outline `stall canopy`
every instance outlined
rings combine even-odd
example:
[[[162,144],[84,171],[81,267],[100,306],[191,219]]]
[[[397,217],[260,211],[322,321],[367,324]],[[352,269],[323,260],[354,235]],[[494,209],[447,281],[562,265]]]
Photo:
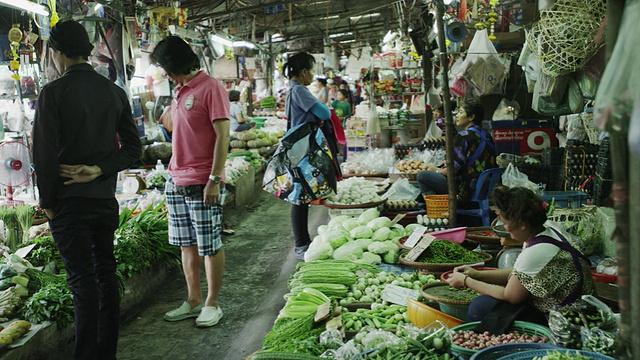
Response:
[[[229,31],[233,36],[258,42],[267,41],[270,36],[272,43],[281,43],[291,50],[304,50],[321,53],[323,47],[335,43],[347,43],[354,42],[378,44],[388,30],[406,28],[402,23],[407,6],[404,1],[374,0],[364,1],[342,0],[307,0],[303,1],[283,0],[184,0],[179,3],[181,8],[188,9],[188,23],[206,23],[213,30]]]

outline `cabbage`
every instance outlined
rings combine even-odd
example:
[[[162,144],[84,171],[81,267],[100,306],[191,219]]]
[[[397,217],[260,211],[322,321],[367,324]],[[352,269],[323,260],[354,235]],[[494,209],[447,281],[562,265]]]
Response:
[[[368,227],[364,226],[358,226],[350,231],[350,233],[351,237],[355,239],[364,238],[371,238],[373,234],[373,230]]]
[[[381,256],[380,255],[369,252],[364,252],[362,255],[362,261],[373,265],[377,264],[381,264],[382,260]]]
[[[366,238],[363,238],[355,240],[358,244],[360,244],[363,250],[367,250],[369,245],[374,241],[371,239]]]
[[[334,249],[338,248],[351,239],[349,233],[343,230],[334,229],[328,231],[322,235],[323,237],[323,242],[328,244]]]
[[[334,260],[356,260],[362,257],[363,251],[361,247],[356,241],[351,241],[334,250],[333,255]]]
[[[418,228],[420,228],[425,227],[421,225],[416,223],[413,223],[408,225],[405,228],[405,236],[409,236]]]
[[[327,225],[320,225],[317,230],[317,232],[320,236],[321,235],[329,230],[329,226]]]
[[[383,260],[384,262],[390,264],[394,264],[398,262],[398,251],[396,250],[392,250],[383,255]]]
[[[377,254],[384,254],[388,252],[389,250],[388,246],[383,242],[373,242],[368,246],[367,250],[370,252]]]
[[[359,226],[358,220],[354,218],[350,218],[352,219],[345,220],[342,224],[342,226],[346,231],[350,231],[355,228]]]
[[[374,232],[371,238],[374,241],[383,241],[388,240],[392,232],[391,231],[388,227],[382,227]]]
[[[372,220],[367,223],[367,226],[371,228],[375,231],[381,228],[387,227],[387,228],[391,226],[391,221],[389,218],[385,217],[379,217]]]
[[[305,262],[317,260],[322,260],[331,259],[333,254],[333,249],[328,243],[317,242],[313,241],[310,245],[306,252],[305,251],[304,258]]]
[[[344,221],[350,219],[350,217],[349,216],[341,215],[339,216],[334,217],[329,221],[328,226],[328,227],[332,229],[339,228]]]
[[[392,228],[390,230],[390,234],[388,238],[391,240],[396,241],[405,236],[404,233],[404,229]]]
[[[390,252],[391,251],[399,251],[399,247],[396,242],[392,241],[385,241],[382,243],[386,244]]]
[[[368,209],[359,216],[358,219],[359,224],[364,226],[364,225],[368,224],[368,222],[378,217],[379,217],[379,213],[377,209],[375,208],[372,208]]]

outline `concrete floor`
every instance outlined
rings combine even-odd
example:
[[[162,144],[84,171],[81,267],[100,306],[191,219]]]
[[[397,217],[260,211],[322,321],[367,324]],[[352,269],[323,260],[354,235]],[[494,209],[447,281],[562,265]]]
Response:
[[[165,312],[181,304],[186,298],[184,279],[180,269],[172,271],[163,285],[132,320],[121,327],[118,355],[119,360],[140,359],[223,359],[228,360],[243,359],[260,348],[263,337],[270,330],[278,312],[284,305],[283,295],[288,292],[286,282],[295,269],[296,262],[293,251],[293,241],[289,217],[290,205],[262,191],[251,208],[231,211],[225,214],[225,219],[236,232],[233,236],[224,237],[226,260],[224,281],[219,299],[225,315],[220,323],[214,327],[203,329],[195,328],[195,318],[177,322],[167,322],[162,319]],[[311,211],[309,227],[313,237],[318,226],[327,222],[328,212],[326,208],[314,206]],[[204,281],[203,288],[207,289]]]

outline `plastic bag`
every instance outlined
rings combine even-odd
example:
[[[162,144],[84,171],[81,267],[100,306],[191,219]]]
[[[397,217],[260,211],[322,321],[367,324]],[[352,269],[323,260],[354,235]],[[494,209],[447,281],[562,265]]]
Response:
[[[380,124],[378,114],[376,107],[371,107],[368,114],[368,117],[366,125],[366,129],[365,134],[367,135],[371,135],[380,134],[381,132]]]
[[[410,110],[413,114],[424,114],[425,112],[425,96],[423,95],[416,95],[415,97],[414,95],[411,103]]]
[[[539,186],[528,179],[528,176],[518,170],[516,166],[511,163],[510,162],[505,171],[502,175],[502,184],[510,188],[517,187],[524,187],[532,190],[535,194],[539,194],[541,190]]]
[[[540,94],[541,88],[540,81],[537,81],[534,87],[534,91],[532,105],[532,109],[540,114],[549,116],[556,115],[563,115],[582,112],[584,105],[584,100],[577,84],[573,79],[568,79],[567,89],[563,99],[559,104],[555,105],[545,100]]]
[[[393,184],[382,197],[390,201],[403,201],[405,200],[410,201],[415,199],[420,194],[420,190],[408,182],[410,181],[406,178],[401,178],[393,183]]]
[[[506,69],[491,41],[489,39],[487,30],[476,31],[467,52],[467,56],[461,66],[464,76],[478,91],[478,95],[485,95],[489,93],[504,80]]]
[[[613,313],[607,305],[590,295],[585,295],[581,299],[570,305],[551,309],[549,313],[549,327],[551,331],[551,340],[554,345],[575,349],[582,349],[583,345],[581,333],[581,328],[585,327],[589,329],[595,328],[607,331],[614,331],[617,327],[617,322]]]
[[[24,109],[21,102],[17,100],[14,100],[4,107],[8,110],[6,114],[6,122],[8,127],[10,131],[21,132],[23,128],[25,117]]]
[[[619,333],[617,330],[613,331],[607,331],[594,327],[590,328],[582,327],[580,331],[582,343],[582,349],[613,357],[613,358],[617,358],[617,350],[619,342]]]
[[[441,138],[443,133],[441,129],[437,126],[435,119],[430,122],[430,123],[425,135],[424,139],[437,139]]]
[[[609,59],[596,93],[594,111],[594,118],[599,129],[604,130],[609,128],[608,120],[615,117],[621,119],[630,116],[633,100],[640,99],[640,74],[637,70],[637,63],[640,58],[640,48],[637,44],[636,34],[640,33],[640,1],[626,1],[625,7],[618,32],[618,36],[612,53]]]
[[[436,109],[442,105],[442,103],[438,90],[432,85],[426,95],[426,98],[424,99],[425,103],[429,105],[432,109]]]
[[[511,101],[503,98],[494,112],[492,118],[493,121],[502,120],[514,120],[518,118],[520,111],[520,104],[516,101]]]
[[[581,118],[580,114],[571,114],[566,116],[566,124],[567,140],[572,140],[583,141],[587,140],[587,134]]]
[[[540,73],[537,82],[536,86],[538,86],[538,93],[541,99],[548,103],[552,105],[558,105],[563,99],[565,95],[569,79],[567,76],[552,77],[543,73]]]

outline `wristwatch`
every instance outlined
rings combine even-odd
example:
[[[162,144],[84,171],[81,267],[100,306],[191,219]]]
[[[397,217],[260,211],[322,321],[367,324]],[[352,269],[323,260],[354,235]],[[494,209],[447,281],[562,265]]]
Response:
[[[220,176],[216,175],[209,175],[209,180],[216,184],[217,184],[221,183],[222,180]]]

